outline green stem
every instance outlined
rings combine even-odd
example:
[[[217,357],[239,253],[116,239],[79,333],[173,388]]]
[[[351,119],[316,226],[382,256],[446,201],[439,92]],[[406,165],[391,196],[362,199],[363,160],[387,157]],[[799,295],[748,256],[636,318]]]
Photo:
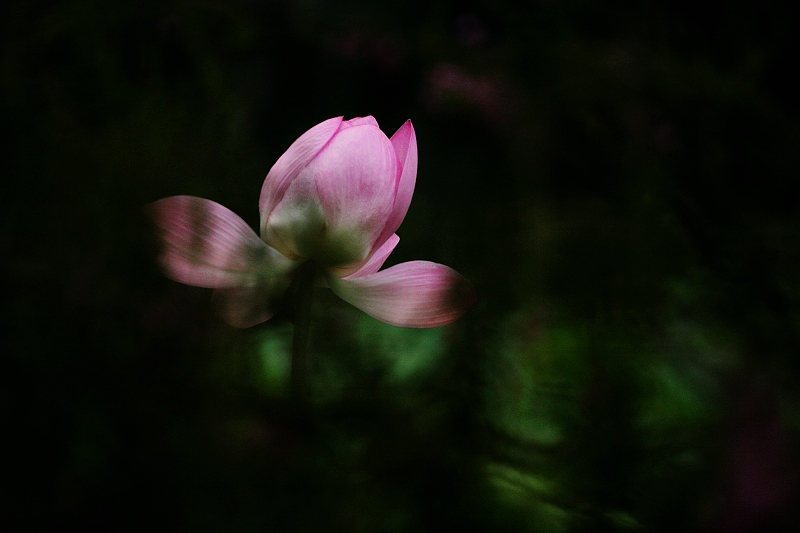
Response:
[[[317,267],[313,262],[308,261],[299,267],[295,275],[293,295],[294,326],[292,348],[292,355],[290,385],[290,397],[293,401],[300,402],[305,398],[306,372],[308,353],[309,335],[313,297],[314,282],[317,274]]]

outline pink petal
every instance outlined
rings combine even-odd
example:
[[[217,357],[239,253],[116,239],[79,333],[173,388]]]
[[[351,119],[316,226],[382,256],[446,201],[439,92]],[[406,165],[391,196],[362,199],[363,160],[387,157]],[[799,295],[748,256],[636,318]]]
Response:
[[[475,300],[474,290],[468,281],[452,269],[440,264],[424,261],[411,261],[394,266],[383,271],[357,278],[339,279],[329,275],[328,282],[332,290],[340,297],[376,319],[395,326],[415,328],[426,328],[446,325],[463,316]]]
[[[282,198],[286,190],[299,173],[303,170],[334,136],[342,124],[342,117],[336,117],[327,120],[313,127],[300,136],[275,163],[266,177],[262,187],[259,204],[259,210],[261,219],[260,223],[262,234],[272,211]]]
[[[365,117],[357,117],[349,120],[343,121],[342,125],[342,129],[354,126],[367,124],[372,125],[378,127],[377,121],[371,116]]]
[[[411,202],[415,186],[418,163],[418,155],[416,137],[412,123],[408,119],[390,139],[393,145],[401,166],[397,177],[397,190],[391,214],[383,230],[376,243],[382,243],[382,239],[386,239],[398,229],[406,215]]]
[[[347,268],[335,269],[330,269],[331,273],[337,277],[349,279],[360,277],[378,272],[399,241],[399,237],[395,234],[393,234],[362,263]]]
[[[283,294],[290,283],[290,276],[275,276],[253,285],[215,289],[212,300],[215,304],[218,312],[224,320],[234,327],[247,328],[263,322],[269,319],[280,309]]]
[[[362,261],[369,256],[391,213],[395,195],[394,191],[398,167],[395,150],[386,135],[377,127],[371,124],[361,124],[340,131],[307,167],[302,174],[310,173],[314,175],[319,202],[324,212],[325,230],[322,240],[319,260],[328,266],[344,266]]]
[[[315,177],[306,169],[299,174],[286,190],[281,200],[275,207],[266,223],[262,227],[262,239],[286,257],[297,260],[311,257],[319,249],[319,242],[326,229],[326,222],[321,204],[318,198]]]
[[[210,200],[188,196],[176,196],[163,199],[148,206],[149,212],[153,216],[163,248],[159,259],[168,277],[185,284],[202,287],[219,288],[251,284],[259,279],[287,272],[293,267],[293,263],[265,244],[241,218],[226,208]]]

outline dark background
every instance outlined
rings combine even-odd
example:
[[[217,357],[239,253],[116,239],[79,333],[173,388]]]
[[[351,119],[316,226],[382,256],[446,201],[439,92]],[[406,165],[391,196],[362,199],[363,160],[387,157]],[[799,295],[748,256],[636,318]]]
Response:
[[[796,16],[768,2],[727,2],[720,10],[680,1],[393,2],[312,0],[63,2],[8,0],[0,6],[0,107],[2,302],[0,528],[22,524],[23,530],[101,527],[188,531],[755,531],[790,528],[798,519],[800,240],[795,182],[800,170]],[[283,315],[250,330],[234,330],[215,316],[209,292],[163,279],[154,261],[158,250],[142,207],[166,195],[187,194],[214,199],[256,226],[259,188],[270,166],[300,133],[328,117],[371,115],[390,134],[410,117],[417,131],[420,159],[415,197],[389,264],[418,258],[446,263],[474,282],[479,302],[465,318],[446,328],[417,331],[383,326],[321,290],[317,296],[307,408],[292,408],[285,399],[291,325]]]

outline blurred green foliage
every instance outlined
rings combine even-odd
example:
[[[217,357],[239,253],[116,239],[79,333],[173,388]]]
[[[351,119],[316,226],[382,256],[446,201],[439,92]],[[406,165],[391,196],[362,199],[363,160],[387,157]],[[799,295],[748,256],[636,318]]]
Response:
[[[728,2],[722,10],[704,10],[688,2],[478,1],[380,3],[363,0],[279,0],[102,2],[98,0],[7,1],[0,8],[0,75],[2,308],[0,404],[7,450],[0,478],[0,529],[154,528],[182,531],[740,531],[791,530],[797,518],[800,342],[800,228],[794,183],[800,170],[798,87],[792,68],[798,49],[795,10],[766,3]],[[155,264],[156,246],[142,207],[166,195],[187,194],[214,199],[256,226],[258,190],[269,167],[299,134],[327,117],[374,115],[389,134],[411,117],[421,150],[418,186],[391,263],[423,258],[451,265],[474,282],[480,299],[469,315],[449,328],[407,331],[377,323],[320,288],[316,295],[306,407],[300,408],[286,399],[292,326],[284,314],[249,331],[232,330],[215,317],[208,292],[164,280]]]

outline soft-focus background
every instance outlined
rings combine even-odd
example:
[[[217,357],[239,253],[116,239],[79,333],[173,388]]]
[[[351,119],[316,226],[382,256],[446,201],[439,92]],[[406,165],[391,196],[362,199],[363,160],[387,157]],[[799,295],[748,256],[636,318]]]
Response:
[[[768,2],[727,2],[722,10],[705,10],[695,2],[266,0],[5,1],[0,8],[0,98],[2,326],[0,380],[0,530],[124,528],[173,531],[513,532],[789,530],[798,518],[800,402],[800,215],[794,183],[800,170],[796,16]],[[214,199],[256,226],[258,192],[269,167],[299,134],[327,117],[370,115],[390,134],[410,117],[417,131],[420,157],[417,191],[389,264],[421,258],[451,265],[474,283],[480,300],[466,318],[444,329],[405,330],[382,325],[320,289],[314,323],[308,409],[291,409],[285,398],[291,325],[283,315],[250,330],[234,330],[215,316],[209,292],[163,279],[154,261],[157,249],[143,206],[166,195],[187,194]]]

